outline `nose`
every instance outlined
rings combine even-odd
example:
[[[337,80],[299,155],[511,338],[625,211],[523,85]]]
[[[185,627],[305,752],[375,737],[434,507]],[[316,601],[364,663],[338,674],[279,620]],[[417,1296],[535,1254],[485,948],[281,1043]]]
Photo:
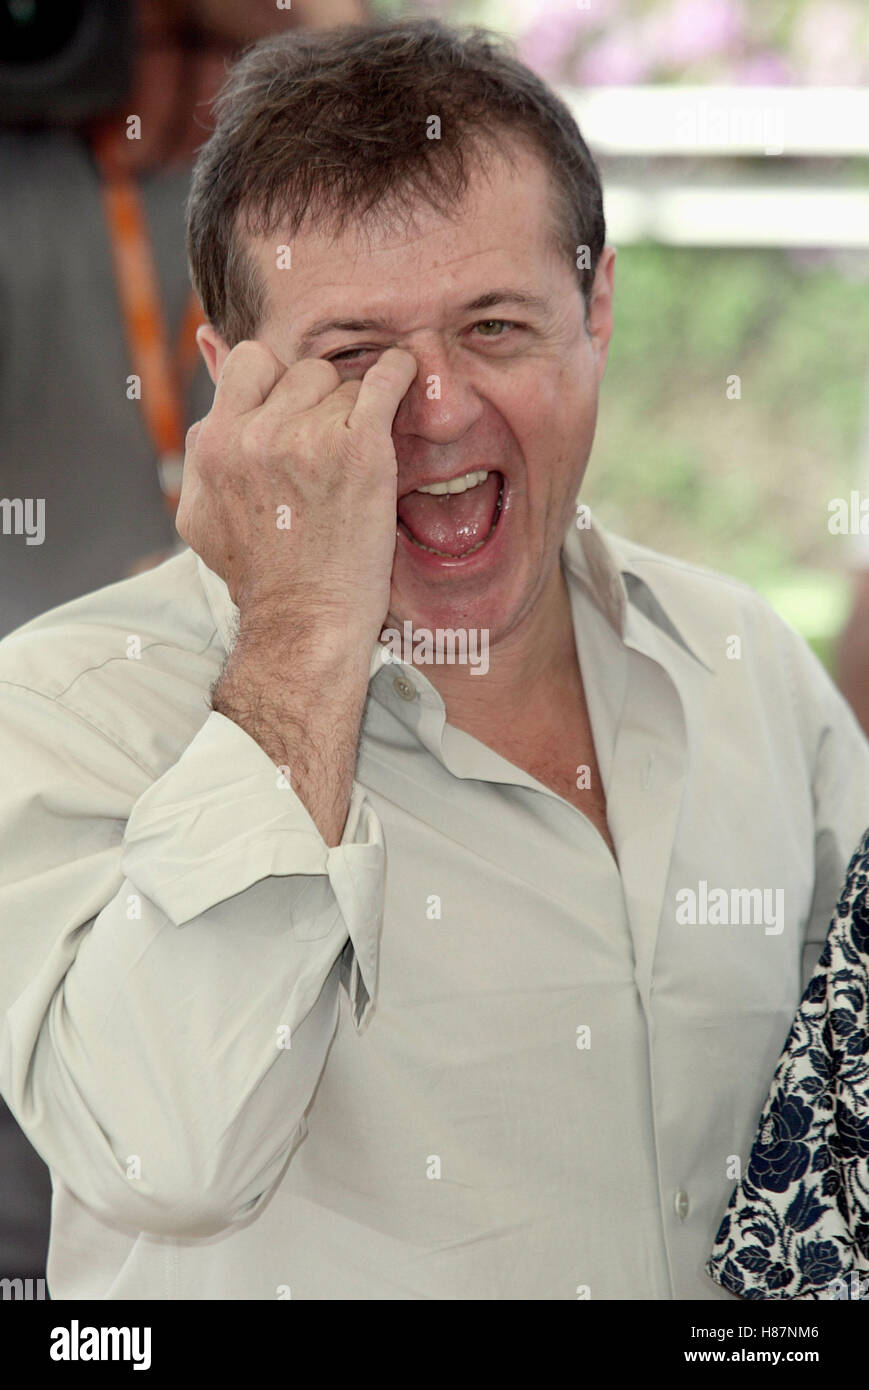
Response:
[[[443,346],[428,345],[424,348],[408,346],[418,361],[418,371],[396,414],[393,424],[393,438],[415,436],[434,444],[451,444],[462,438],[480,419],[484,410],[484,404],[474,386],[471,364],[463,364],[451,357]]]

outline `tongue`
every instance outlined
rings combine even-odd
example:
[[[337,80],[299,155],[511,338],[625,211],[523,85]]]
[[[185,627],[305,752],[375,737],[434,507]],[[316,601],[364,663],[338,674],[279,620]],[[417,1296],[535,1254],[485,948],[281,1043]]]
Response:
[[[465,555],[488,536],[494,521],[502,480],[499,472],[490,472],[485,482],[462,493],[438,495],[413,492],[399,499],[397,515],[415,541],[432,549],[454,556]]]

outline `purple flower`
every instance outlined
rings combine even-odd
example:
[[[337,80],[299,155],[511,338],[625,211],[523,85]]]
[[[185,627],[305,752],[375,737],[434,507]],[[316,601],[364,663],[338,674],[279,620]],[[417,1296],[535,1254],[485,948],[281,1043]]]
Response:
[[[575,79],[580,85],[601,86],[611,85],[616,86],[637,84],[648,80],[651,70],[649,59],[640,41],[640,35],[625,29],[604,36],[579,56]]]
[[[520,59],[540,75],[555,80],[563,80],[566,66],[580,38],[591,30],[599,29],[603,18],[609,18],[613,8],[611,3],[608,15],[601,16],[601,6],[598,2],[587,9],[579,9],[574,2],[553,13],[551,8],[517,38],[517,52]]]
[[[757,86],[765,86],[795,84],[797,77],[791,66],[777,53],[767,51],[753,54],[735,65],[729,74],[730,78],[736,85]]]
[[[733,51],[742,38],[744,29],[744,7],[740,0],[673,0],[669,6],[652,12],[642,26],[644,46],[652,53],[657,64],[675,68]]]

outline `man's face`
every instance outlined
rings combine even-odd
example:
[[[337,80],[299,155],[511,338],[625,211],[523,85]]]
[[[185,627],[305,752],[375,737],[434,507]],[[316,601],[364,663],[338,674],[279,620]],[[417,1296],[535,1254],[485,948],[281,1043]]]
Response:
[[[398,528],[388,624],[488,629],[492,644],[528,629],[554,593],[560,549],[589,456],[611,328],[613,250],[606,248],[599,264],[587,327],[575,270],[553,246],[547,171],[538,158],[518,145],[488,167],[488,179],[477,168],[455,220],[419,205],[411,233],[371,230],[361,239],[353,228],[334,241],[307,223],[292,244],[291,269],[277,269],[277,236],[250,246],[267,286],[267,315],[257,334],[287,366],[306,356],[329,358],[344,379],[359,379],[386,347],[400,346],[413,354],[419,366],[415,379],[399,406],[391,433],[398,463]],[[418,487],[487,471],[488,479],[456,496],[412,495]],[[379,328],[311,330],[331,320],[379,320]],[[511,294],[533,297],[533,303],[511,301]]]

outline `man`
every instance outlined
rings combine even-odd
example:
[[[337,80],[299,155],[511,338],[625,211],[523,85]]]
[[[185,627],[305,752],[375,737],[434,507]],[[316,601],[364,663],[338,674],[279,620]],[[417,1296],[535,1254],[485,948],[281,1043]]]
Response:
[[[216,386],[213,409],[190,434],[178,529],[192,549],[163,566],[35,620],[0,647],[5,788],[1,813],[4,1025],[0,1075],[9,1104],[54,1173],[51,1294],[113,1298],[720,1298],[702,1269],[807,972],[824,935],[847,859],[869,817],[869,750],[849,711],[803,643],[745,587],[604,534],[574,502],[587,464],[612,325],[613,250],[605,246],[598,173],[564,105],[494,41],[426,21],[266,42],[235,68],[192,181],[188,241],[193,278],[209,322],[199,341]]]

